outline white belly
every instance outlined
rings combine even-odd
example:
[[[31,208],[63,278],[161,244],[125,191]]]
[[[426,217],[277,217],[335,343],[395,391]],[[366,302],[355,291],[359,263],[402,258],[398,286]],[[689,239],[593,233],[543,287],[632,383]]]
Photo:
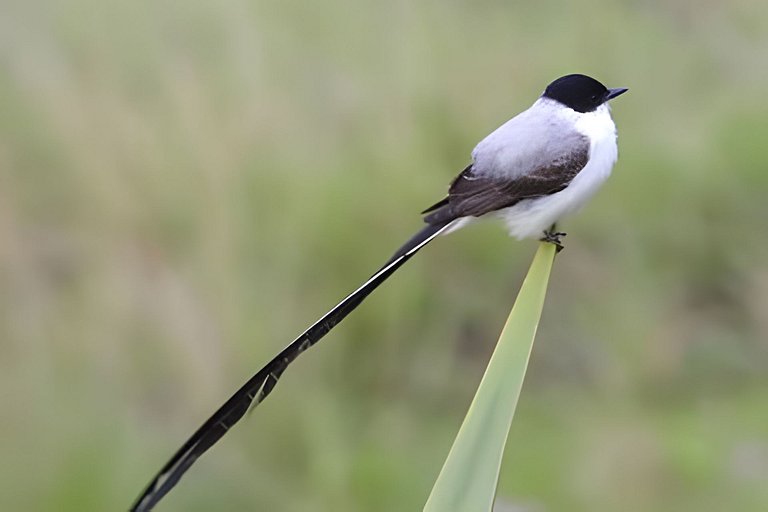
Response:
[[[578,127],[580,131],[591,138],[590,158],[587,165],[576,176],[564,190],[545,197],[524,200],[511,207],[501,210],[497,214],[503,218],[511,235],[519,239],[542,236],[544,230],[549,229],[551,225],[581,208],[594,194],[610,175],[617,158],[617,150],[615,126],[607,112],[595,112],[596,116],[586,118]]]

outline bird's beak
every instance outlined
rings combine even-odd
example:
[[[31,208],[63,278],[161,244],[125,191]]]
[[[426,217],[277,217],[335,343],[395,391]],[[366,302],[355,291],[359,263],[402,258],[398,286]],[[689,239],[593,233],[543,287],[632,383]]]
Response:
[[[628,91],[628,88],[611,88],[613,89],[608,89],[608,93],[606,97],[606,101],[610,100]]]

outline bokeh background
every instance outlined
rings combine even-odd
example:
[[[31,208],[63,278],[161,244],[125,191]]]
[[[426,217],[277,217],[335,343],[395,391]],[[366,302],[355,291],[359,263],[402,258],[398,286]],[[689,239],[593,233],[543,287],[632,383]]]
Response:
[[[768,511],[768,6],[752,0],[694,2],[678,0],[557,2],[361,1],[41,1],[3,0],[0,14],[0,510],[124,510],[163,463],[207,416],[273,354],[371,273],[420,225],[419,211],[441,197],[479,139],[536,98],[549,80],[578,71],[631,90],[612,105],[620,136],[620,160],[610,181],[581,215],[566,223],[567,249],[558,259],[524,391],[505,454],[497,509],[531,511]],[[534,242],[517,243],[491,222],[436,241],[286,373],[274,394],[196,465],[157,510],[420,511],[454,437],[536,246]]]

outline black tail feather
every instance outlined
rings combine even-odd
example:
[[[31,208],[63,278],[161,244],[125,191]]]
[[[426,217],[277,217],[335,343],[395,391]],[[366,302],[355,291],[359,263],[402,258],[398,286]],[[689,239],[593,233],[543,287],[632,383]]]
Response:
[[[447,228],[450,222],[437,225],[428,225],[406,242],[387,263],[362,285],[312,325],[251,378],[220,407],[187,441],[174,455],[149,484],[131,508],[131,512],[145,512],[150,510],[177,484],[179,480],[198,458],[217,442],[234,425],[243,417],[250,407],[254,407],[268,396],[287,367],[303,352],[316,343],[360,304],[371,293],[417,252]]]

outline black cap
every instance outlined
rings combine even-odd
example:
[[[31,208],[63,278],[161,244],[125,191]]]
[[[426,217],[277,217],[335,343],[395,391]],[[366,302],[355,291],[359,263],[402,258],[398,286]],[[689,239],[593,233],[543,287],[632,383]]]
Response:
[[[579,74],[571,74],[559,78],[548,85],[544,92],[543,97],[552,99],[576,111],[584,113],[593,111],[607,101],[627,91],[627,88],[607,89],[602,83],[588,76]]]

